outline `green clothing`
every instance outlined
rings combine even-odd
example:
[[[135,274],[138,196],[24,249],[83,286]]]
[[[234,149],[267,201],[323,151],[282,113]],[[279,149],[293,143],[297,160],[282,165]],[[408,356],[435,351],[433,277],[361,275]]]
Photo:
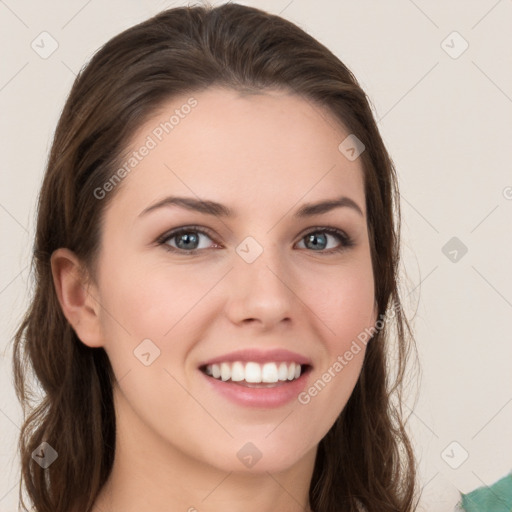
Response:
[[[512,473],[511,473],[490,486],[482,486],[466,494],[461,493],[462,500],[459,505],[463,511],[470,512],[512,512]]]

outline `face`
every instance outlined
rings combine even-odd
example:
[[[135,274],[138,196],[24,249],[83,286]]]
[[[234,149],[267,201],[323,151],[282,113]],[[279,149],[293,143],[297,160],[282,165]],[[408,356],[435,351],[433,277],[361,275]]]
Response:
[[[337,147],[350,134],[324,110],[291,93],[272,91],[246,96],[230,90],[212,88],[202,92],[173,99],[139,129],[128,150],[137,152],[122,179],[105,213],[96,285],[102,340],[119,383],[114,387],[118,428],[158,455],[178,454],[227,471],[281,471],[314,454],[318,444],[343,409],[358,379],[366,347],[355,339],[375,323],[374,285],[366,220],[362,159],[348,160]],[[195,210],[191,202],[200,199],[224,205]],[[321,202],[343,199],[340,205],[330,208],[305,208]],[[170,202],[169,197],[186,198],[189,202]]]

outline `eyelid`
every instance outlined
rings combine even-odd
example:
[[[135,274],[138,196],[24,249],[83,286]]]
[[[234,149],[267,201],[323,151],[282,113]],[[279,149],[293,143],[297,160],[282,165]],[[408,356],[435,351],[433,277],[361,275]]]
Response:
[[[217,243],[215,237],[210,229],[201,226],[191,225],[184,225],[167,231],[156,239],[155,243],[158,245],[162,245],[167,246],[166,249],[170,251],[174,251],[183,254],[200,253],[204,251],[204,249],[198,250],[189,250],[189,251],[168,246],[167,241],[175,237],[183,232],[189,232],[187,231],[196,232],[208,236],[213,242]]]
[[[156,242],[163,242],[170,238],[179,234],[183,231],[196,231],[209,236],[209,237],[213,237],[212,232],[209,228],[206,228],[201,226],[193,225],[183,225],[185,226],[180,226],[169,230],[164,233],[157,238]]]
[[[341,240],[341,246],[337,248],[327,250],[317,251],[308,251],[313,253],[318,252],[317,253],[326,255],[340,253],[346,250],[355,245],[355,240],[351,235],[347,234],[345,230],[332,226],[328,225],[324,225],[320,226],[316,226],[310,227],[303,231],[300,236],[298,242],[302,241],[308,234],[315,233],[326,233],[338,238]]]

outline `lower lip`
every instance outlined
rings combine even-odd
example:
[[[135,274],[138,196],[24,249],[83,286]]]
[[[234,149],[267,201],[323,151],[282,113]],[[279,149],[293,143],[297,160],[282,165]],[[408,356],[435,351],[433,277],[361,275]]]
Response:
[[[311,368],[307,368],[309,369],[297,379],[280,383],[276,383],[276,387],[262,388],[252,388],[229,381],[222,381],[209,376],[200,370],[199,371],[206,380],[210,387],[233,402],[239,405],[251,407],[270,408],[276,408],[284,405],[296,399],[306,386],[307,381]]]

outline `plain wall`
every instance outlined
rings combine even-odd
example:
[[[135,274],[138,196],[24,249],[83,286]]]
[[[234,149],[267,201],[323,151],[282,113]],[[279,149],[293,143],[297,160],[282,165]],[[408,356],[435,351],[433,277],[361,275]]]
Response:
[[[511,171],[512,107],[512,1],[356,1],[257,0],[242,2],[289,18],[330,48],[354,73],[371,99],[381,133],[397,168],[402,193],[404,293],[415,331],[422,370],[419,398],[411,413],[410,428],[419,461],[423,511],[444,512],[453,511],[459,491],[466,492],[485,484],[490,485],[512,469],[512,400],[510,319],[512,311],[512,175]],[[28,303],[30,287],[29,260],[34,231],[36,200],[56,123],[77,72],[101,45],[118,33],[168,7],[183,5],[187,2],[84,1],[14,2],[0,2],[1,75],[0,80],[1,135],[0,208],[1,245],[0,256],[1,357],[0,384],[0,512],[17,509],[18,466],[16,444],[22,414],[12,385],[10,341]],[[56,51],[44,60],[30,45],[45,30],[59,43]],[[469,457],[456,469],[465,454]]]

